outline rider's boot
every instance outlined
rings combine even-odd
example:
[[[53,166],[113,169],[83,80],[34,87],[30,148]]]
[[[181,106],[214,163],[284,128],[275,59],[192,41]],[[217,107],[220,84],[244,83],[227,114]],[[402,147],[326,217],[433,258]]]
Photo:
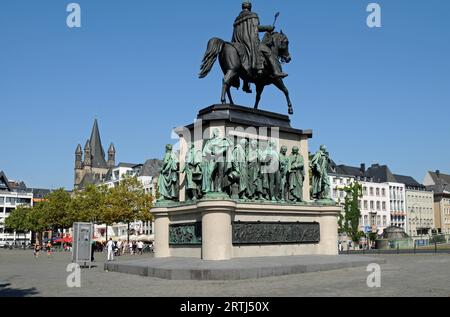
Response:
[[[282,71],[278,61],[277,60],[274,56],[270,56],[268,60],[271,65],[273,72],[272,77],[277,78],[284,78],[288,76],[289,75],[283,72]]]

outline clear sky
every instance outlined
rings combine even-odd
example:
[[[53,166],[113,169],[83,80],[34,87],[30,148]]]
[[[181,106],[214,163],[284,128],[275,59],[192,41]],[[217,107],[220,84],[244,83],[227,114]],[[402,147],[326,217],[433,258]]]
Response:
[[[111,0],[40,0],[0,0],[0,110],[1,126],[0,167],[10,179],[25,181],[28,186],[52,188],[73,186],[74,151],[78,143],[84,144],[89,137],[94,119],[98,118],[104,149],[113,141],[117,151],[117,161],[139,163],[151,158],[162,158],[165,144],[174,142],[171,138],[171,128],[192,122],[199,110],[220,100],[221,73],[217,64],[207,79],[199,80],[197,76],[207,42],[212,36],[231,40],[233,21],[240,11],[241,0],[178,0],[164,1],[142,0],[125,1]],[[366,24],[368,0],[253,0],[253,6],[264,24],[272,24],[275,12],[282,12],[277,24],[289,36],[292,62],[284,68],[290,75],[286,80],[296,112],[292,119],[293,127],[315,130],[310,149],[315,152],[320,144],[327,144],[334,160],[338,163],[353,165],[379,163],[389,165],[394,173],[412,175],[421,182],[427,170],[450,171],[450,0],[377,0],[382,8],[382,29],[369,29]],[[274,88],[267,88],[262,101],[262,109],[287,113],[284,97]],[[82,28],[70,30],[66,25],[66,6],[71,2],[79,2],[82,12]],[[236,104],[253,105],[254,97],[233,91]]]

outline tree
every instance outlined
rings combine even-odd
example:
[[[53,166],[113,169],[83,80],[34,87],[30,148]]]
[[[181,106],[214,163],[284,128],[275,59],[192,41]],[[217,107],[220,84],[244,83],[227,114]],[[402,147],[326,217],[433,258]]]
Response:
[[[18,234],[22,233],[25,236],[28,231],[29,233],[31,227],[29,222],[28,213],[30,212],[31,208],[27,207],[19,206],[6,218],[5,223],[5,228],[8,230],[14,231]]]
[[[353,242],[358,243],[360,239],[365,234],[359,231],[359,226],[361,215],[361,211],[359,207],[359,200],[362,196],[362,185],[357,182],[353,182],[351,185],[347,186],[343,189],[346,194],[344,208],[339,217],[339,233],[345,233],[351,238]]]
[[[108,191],[107,187],[103,185],[101,186],[97,186],[90,184],[84,190],[75,192],[71,200],[71,206],[70,211],[73,222],[83,222],[102,223],[105,206],[106,199]]]
[[[45,197],[46,202],[40,206],[41,210],[40,211],[43,217],[43,224],[46,228],[44,229],[51,229],[52,231],[56,231],[59,229],[67,229],[71,227],[74,221],[74,216],[72,210],[71,195],[62,188],[52,192]]]
[[[150,211],[153,199],[150,194],[146,194],[142,185],[136,177],[125,177],[117,186],[110,189],[106,199],[106,206],[104,214],[104,220],[107,225],[111,225],[114,223],[122,222],[128,224],[128,242],[129,240],[129,228],[130,222],[138,220],[139,221],[149,221],[153,219],[152,215]]]
[[[30,231],[36,233],[38,241],[42,241],[42,232],[49,229],[49,225],[47,223],[46,217],[45,215],[46,211],[46,207],[47,201],[43,201],[36,204],[31,208],[30,209],[27,215],[27,220],[30,227]]]

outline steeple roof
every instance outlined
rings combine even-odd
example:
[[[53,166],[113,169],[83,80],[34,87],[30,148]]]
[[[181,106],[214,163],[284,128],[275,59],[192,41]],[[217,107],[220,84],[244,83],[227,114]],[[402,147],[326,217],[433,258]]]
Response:
[[[92,163],[92,167],[101,168],[107,168],[107,164],[105,160],[105,153],[101,143],[101,140],[98,125],[97,119],[95,119],[94,124],[91,135],[90,142],[91,153]]]
[[[82,154],[82,148],[80,144],[77,145],[79,146],[77,146],[75,154]]]

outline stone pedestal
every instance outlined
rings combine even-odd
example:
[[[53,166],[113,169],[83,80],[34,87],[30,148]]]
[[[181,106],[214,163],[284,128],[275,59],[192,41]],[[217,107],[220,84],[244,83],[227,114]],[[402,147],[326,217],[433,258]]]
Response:
[[[293,147],[296,146],[300,148],[300,152],[303,157],[305,166],[305,175],[308,175],[309,167],[309,139],[311,139],[313,134],[312,130],[303,130],[292,128],[290,120],[288,116],[261,110],[256,110],[252,108],[225,104],[227,105],[214,105],[200,111],[198,115],[195,123],[185,126],[176,128],[175,132],[180,138],[180,168],[183,169],[185,164],[184,160],[188,150],[187,147],[189,143],[195,144],[196,150],[203,151],[203,146],[205,141],[211,138],[213,129],[218,128],[222,136],[226,136],[238,144],[239,140],[243,138],[250,140],[257,140],[263,143],[267,143],[272,140],[276,143],[278,152],[282,145],[288,147],[288,155],[290,155]],[[310,201],[310,182],[308,177],[306,177],[303,189],[303,196],[305,201]],[[184,186],[185,180],[183,175],[180,176],[180,201],[186,201]]]
[[[289,157],[294,147],[299,147],[304,160],[305,179],[303,185],[303,203],[291,203],[239,200],[239,195],[231,190],[226,193],[209,193],[200,200],[195,202],[188,201],[185,189],[185,173],[180,173],[180,201],[158,205],[152,212],[155,216],[155,238],[156,258],[173,257],[184,257],[215,261],[229,260],[235,258],[306,255],[338,255],[338,239],[337,220],[340,208],[336,206],[310,201],[309,160],[309,151],[308,142],[312,135],[312,130],[301,130],[292,128],[289,117],[275,113],[232,105],[214,105],[200,111],[196,123],[175,129],[180,138],[180,171],[184,170],[188,144],[194,144],[196,152],[203,152],[203,148],[213,134],[213,130],[219,130],[220,135],[215,137],[226,138],[227,143],[237,145],[243,139],[250,141],[257,140],[261,151],[270,143],[276,146],[278,152],[282,146],[287,147]]]
[[[213,261],[240,258],[274,256],[317,255],[338,255],[337,238],[337,218],[341,208],[334,206],[324,206],[312,204],[281,204],[233,201],[229,200],[205,200],[194,203],[181,204],[177,206],[154,208],[153,212],[156,218],[155,234],[156,242],[156,257],[178,257],[199,258]],[[202,229],[196,233],[199,237],[193,235],[195,225]],[[202,243],[193,243],[199,238]]]

